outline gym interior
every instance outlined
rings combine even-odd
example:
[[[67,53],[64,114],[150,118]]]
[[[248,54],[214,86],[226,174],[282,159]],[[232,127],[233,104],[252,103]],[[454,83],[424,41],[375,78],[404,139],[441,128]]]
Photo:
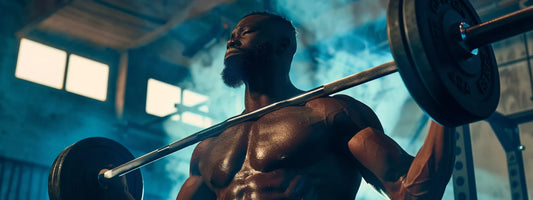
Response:
[[[227,41],[232,30],[243,16],[253,11],[268,11],[277,13],[289,19],[296,26],[298,46],[291,69],[291,79],[298,88],[308,90],[394,59],[391,53],[387,32],[387,12],[388,0],[290,0],[16,0],[0,0],[0,149],[0,199],[48,199],[48,181],[50,168],[58,155],[66,148],[80,140],[91,137],[104,137],[117,141],[138,157],[223,121],[242,112],[244,89],[226,87],[220,78]],[[533,32],[525,32],[492,44],[499,71],[501,95],[495,114],[486,119],[457,127],[456,161],[453,175],[442,199],[533,199],[533,62]],[[380,119],[386,133],[410,154],[415,155],[425,138],[429,117],[415,102],[402,82],[400,75],[396,73],[341,92],[357,99],[371,107]],[[194,145],[141,168],[144,188],[144,200],[174,200],[182,184],[189,175],[189,161]],[[532,0],[469,0],[483,22],[532,6]],[[363,182],[356,199],[386,199]]]

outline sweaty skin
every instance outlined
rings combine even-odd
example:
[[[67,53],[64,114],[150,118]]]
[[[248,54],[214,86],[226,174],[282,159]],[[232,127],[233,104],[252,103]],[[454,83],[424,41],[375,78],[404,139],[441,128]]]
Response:
[[[194,153],[195,159],[199,158],[191,170],[199,175],[207,188],[220,199],[353,199],[355,194],[354,188],[358,187],[361,175],[358,173],[355,161],[348,151],[347,144],[350,133],[341,130],[357,130],[361,128],[347,117],[342,100],[334,98],[323,98],[306,103],[301,106],[288,107],[268,114],[255,121],[243,123],[228,129],[219,136],[202,142]]]
[[[454,134],[449,133],[450,130],[432,122],[424,144],[415,157],[410,156],[395,142],[384,134],[380,123],[373,111],[361,102],[344,95],[314,99],[301,105],[287,107],[264,115],[253,121],[248,121],[228,128],[218,136],[203,141],[196,146],[191,159],[190,174],[177,196],[177,200],[197,199],[201,200],[216,199],[258,199],[262,200],[279,199],[354,199],[362,178],[391,199],[440,199],[451,175],[453,160]],[[245,100],[245,113],[302,93],[292,85],[287,75],[293,52],[285,39],[284,27],[267,15],[256,14],[245,17],[238,25],[228,43],[227,57],[243,54],[255,46],[267,46],[265,65],[239,66],[244,68]]]

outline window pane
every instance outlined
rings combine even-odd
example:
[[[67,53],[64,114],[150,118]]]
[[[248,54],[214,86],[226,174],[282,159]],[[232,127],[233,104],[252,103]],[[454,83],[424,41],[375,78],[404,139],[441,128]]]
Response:
[[[182,117],[183,122],[186,123],[203,128],[206,128],[212,125],[212,121],[210,118],[206,117],[196,114],[189,112],[184,112],[181,117]]]
[[[18,78],[23,79],[58,89],[62,89],[64,77],[66,60],[66,52],[52,47],[48,46],[23,38],[21,39],[15,75]]]
[[[202,95],[188,90],[184,90],[183,95],[183,105],[191,107],[203,103],[208,100],[207,96]]]
[[[102,101],[106,101],[108,82],[109,70],[109,66],[105,64],[92,60],[72,54],[71,53],[69,60],[67,75],[66,88],[67,91],[71,92],[92,98]]]
[[[198,109],[203,112],[207,112],[205,113],[209,112],[208,106],[206,105],[204,105],[198,108]]]
[[[147,91],[146,108],[146,112],[150,114],[162,117],[177,111],[175,104],[180,103],[181,93],[181,88],[176,86],[153,79],[149,79],[148,82]]]

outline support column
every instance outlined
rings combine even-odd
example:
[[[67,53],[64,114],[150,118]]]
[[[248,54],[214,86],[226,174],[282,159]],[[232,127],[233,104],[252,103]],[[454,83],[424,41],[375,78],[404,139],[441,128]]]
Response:
[[[456,147],[455,152],[456,156],[453,174],[454,195],[456,200],[477,200],[477,194],[475,180],[475,175],[473,163],[472,150],[469,125],[465,125],[456,128],[455,136],[456,142]]]

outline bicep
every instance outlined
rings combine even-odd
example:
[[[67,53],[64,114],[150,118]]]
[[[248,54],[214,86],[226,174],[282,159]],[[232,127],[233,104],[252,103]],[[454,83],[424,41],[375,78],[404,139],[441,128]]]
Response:
[[[407,153],[393,140],[385,134],[377,116],[369,107],[360,102],[345,96],[336,96],[344,105],[345,109],[345,113],[348,117],[351,125],[342,129],[348,140],[348,149],[355,159],[361,173],[365,180],[381,191],[385,191],[388,193],[396,187],[401,179],[408,171],[412,161],[413,157]]]
[[[402,177],[406,175],[413,160],[413,157],[407,153],[394,141],[380,130],[377,130],[369,127],[360,131],[349,140],[348,145],[350,151],[360,166],[361,173],[367,182],[371,184],[379,190],[391,194],[397,189]]]

